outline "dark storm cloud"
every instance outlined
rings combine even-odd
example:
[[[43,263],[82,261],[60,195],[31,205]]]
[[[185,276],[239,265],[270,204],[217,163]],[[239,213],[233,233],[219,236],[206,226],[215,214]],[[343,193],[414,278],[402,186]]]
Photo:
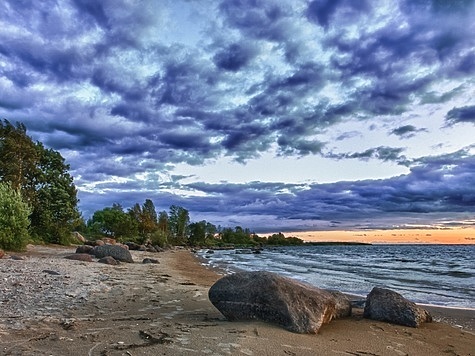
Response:
[[[355,137],[361,137],[363,136],[361,132],[355,131],[349,131],[351,132],[347,132],[343,133],[336,138],[337,141],[341,141]]]
[[[309,15],[315,14],[318,23],[326,27],[332,18],[336,26],[327,37],[325,43],[328,49],[336,50],[332,57],[332,66],[340,73],[339,79],[344,82],[353,80],[357,77],[363,77],[372,81],[372,85],[361,91],[355,91],[353,98],[360,103],[360,108],[375,115],[399,114],[405,111],[412,94],[421,95],[431,83],[441,78],[455,75],[457,71],[461,72],[470,71],[475,43],[469,34],[474,29],[461,26],[460,19],[452,17],[446,18],[447,13],[440,10],[425,17],[433,9],[426,1],[416,4],[400,2],[400,9],[406,13],[406,26],[396,26],[396,24],[389,24],[372,32],[362,33],[349,38],[345,29],[345,19],[332,14],[341,6],[349,6],[346,1],[316,1],[309,4]],[[407,75],[408,68],[414,65],[423,67],[438,65],[439,69],[416,77]],[[464,16],[468,19],[474,10],[472,3],[460,4],[466,12],[462,15],[458,12],[456,16]],[[367,5],[357,11],[368,12]],[[435,17],[439,26],[435,26],[431,17]]]
[[[454,101],[454,108],[446,114],[446,130],[457,123],[474,123],[474,107],[466,104],[471,82],[466,79],[475,73],[474,1],[399,1],[379,3],[345,0],[284,1],[280,0],[224,0],[220,2],[135,2],[116,0],[23,1],[5,0],[0,5],[0,117],[25,123],[30,135],[65,154],[78,181],[84,205],[95,204],[92,191],[95,183],[106,193],[99,200],[110,203],[124,200],[124,205],[145,199],[150,194],[160,200],[190,205],[190,210],[220,213],[228,210],[244,218],[250,214],[299,221],[329,218],[332,213],[338,221],[360,207],[362,212],[388,213],[389,207],[406,206],[405,212],[433,210],[434,201],[412,199],[402,183],[405,179],[291,187],[254,182],[249,187],[223,185],[223,189],[232,188],[233,192],[220,192],[217,200],[218,186],[185,185],[186,179],[167,182],[150,177],[158,170],[169,173],[177,163],[202,164],[208,160],[228,157],[243,163],[271,151],[278,156],[296,157],[311,156],[341,160],[376,160],[401,164],[413,169],[404,182],[423,177],[420,172],[438,172],[436,162],[406,157],[406,148],[377,143],[347,150],[329,148],[328,131],[340,124],[345,125],[335,142],[361,135],[351,124],[362,119],[374,128],[389,115],[407,115],[417,103],[438,104]],[[396,126],[389,133],[406,139],[426,130],[412,125]],[[461,201],[454,196],[445,200],[433,190],[439,205],[444,207],[470,200],[466,194]],[[176,15],[189,8],[194,21],[189,28]],[[210,195],[191,199],[170,192],[174,190]],[[386,199],[378,205],[373,185],[385,192]],[[434,89],[435,84],[458,79],[457,85],[448,85],[446,89]],[[146,182],[133,182],[136,176],[147,176]],[[396,196],[392,189],[401,189],[401,196]],[[305,203],[298,207],[297,198]],[[162,187],[166,193],[156,193]]]
[[[270,0],[264,1],[260,0],[256,1],[252,0],[227,0],[221,2],[220,8],[222,12],[226,17],[230,25],[241,30],[248,36],[260,39],[264,39],[272,41],[281,41],[288,38],[288,28],[285,24],[285,20],[289,18],[288,5],[282,2],[274,0]]]
[[[471,123],[475,123],[475,105],[473,106],[469,106],[457,108],[454,108],[447,113],[446,117],[446,121],[447,125],[452,125],[463,122]]]
[[[223,1],[219,7],[225,25],[238,32],[242,38],[231,37],[227,39],[223,33],[210,33],[211,58],[206,59],[201,51],[176,44],[164,45],[156,43],[146,46],[141,40],[141,35],[148,32],[153,23],[153,8],[149,5],[139,8],[130,4],[107,1],[99,3],[87,0],[76,0],[68,17],[41,4],[32,3],[29,15],[19,18],[26,24],[32,18],[38,18],[40,25],[35,28],[36,36],[25,39],[6,37],[0,48],[2,55],[24,64],[23,69],[4,71],[18,88],[45,80],[45,75],[59,82],[79,83],[84,80],[99,89],[101,95],[119,96],[121,100],[112,100],[104,107],[110,115],[123,118],[131,123],[146,123],[150,127],[170,126],[186,112],[207,130],[206,134],[222,144],[209,146],[215,154],[203,151],[204,138],[195,138],[197,154],[205,153],[206,157],[227,154],[241,161],[257,157],[273,143],[277,144],[282,155],[320,154],[322,145],[307,138],[362,111],[378,115],[403,112],[412,95],[421,93],[434,78],[431,74],[416,79],[405,75],[404,66],[408,60],[421,64],[439,62],[446,64],[456,61],[468,71],[470,55],[458,60],[454,53],[464,53],[463,48],[470,45],[460,28],[450,23],[435,28],[408,8],[411,4],[402,4],[400,8],[406,11],[409,28],[399,30],[389,25],[367,33],[361,33],[348,40],[344,23],[359,21],[359,16],[370,15],[373,11],[368,2],[336,1],[311,1],[303,14],[289,3],[278,1]],[[305,21],[303,16],[329,30],[322,42],[331,55],[330,67],[316,56],[310,60],[301,53],[308,47],[308,39],[294,20]],[[323,100],[307,105],[305,101],[320,94],[329,81],[340,80],[344,87],[358,75],[370,79],[370,86],[350,92],[346,102],[336,104]],[[242,78],[232,78],[221,72],[242,72],[243,77],[251,78],[256,72],[252,65],[266,41],[278,45],[271,50],[274,58],[289,66],[286,71],[264,70],[264,79],[244,84]],[[57,120],[58,115],[70,123],[56,128],[74,136],[74,121],[68,117],[86,113],[93,118],[98,117],[93,103],[69,103],[69,113],[62,110],[48,120]],[[222,105],[228,92],[216,89],[227,82],[247,94],[247,102],[237,105]],[[130,66],[151,65],[146,56],[155,57],[154,69],[150,75],[140,78],[118,56],[117,47],[130,59]],[[81,46],[74,41],[65,49],[61,39],[89,35],[95,39]],[[8,110],[21,109],[25,102],[14,98],[2,100],[2,106]],[[415,4],[420,11],[434,11],[440,17],[441,7]],[[32,75],[24,76],[14,73],[21,73],[28,67]],[[115,138],[101,132],[113,146]],[[431,31],[436,33],[427,41],[423,35]],[[85,135],[96,137],[91,125]],[[194,147],[173,145],[189,152]],[[11,22],[15,16],[13,12],[6,11]],[[73,142],[98,142],[84,138]],[[58,139],[58,148],[64,147],[64,140]],[[40,44],[47,35],[49,46]],[[37,106],[44,118],[46,108]],[[8,2],[11,8],[17,7],[15,2]],[[280,48],[284,49],[284,55],[279,54]],[[116,11],[118,5],[125,11]],[[188,156],[176,154],[176,158]]]
[[[463,216],[475,213],[475,177],[472,173],[475,169],[475,158],[469,154],[469,148],[443,156],[427,157],[419,160],[409,174],[388,179],[322,184],[292,184],[260,182],[256,181],[243,184],[222,183],[216,184],[203,183],[181,184],[179,179],[167,184],[168,188],[177,188],[190,192],[198,192],[202,194],[188,198],[166,193],[161,189],[140,189],[140,185],[129,184],[129,194],[124,192],[112,195],[131,206],[136,202],[131,199],[152,198],[159,209],[167,209],[169,205],[178,204],[190,210],[192,220],[197,220],[204,216],[211,221],[220,221],[226,216],[234,216],[237,222],[247,221],[255,225],[248,225],[251,229],[264,230],[273,224],[284,224],[291,230],[299,226],[310,228],[341,228],[357,222],[364,228],[387,226],[403,217],[408,222],[423,224],[446,221],[447,216]],[[114,191],[124,190],[124,184],[110,183],[102,187]],[[92,197],[83,194],[83,199],[89,201]],[[255,220],[249,219],[250,216],[262,217]],[[263,226],[263,222],[267,222],[267,227]]]
[[[475,213],[475,177],[471,173],[475,168],[475,157],[465,155],[462,151],[448,156],[426,158],[411,170],[411,174],[382,180],[369,180],[353,182],[339,182],[330,184],[290,185],[276,183],[222,184],[213,185],[201,183],[194,184],[189,187],[204,192],[209,196],[204,201],[213,204],[218,202],[222,206],[227,206],[226,210],[234,214],[273,214],[276,220],[307,220],[328,221],[328,228],[335,220],[356,221],[371,218],[375,224],[383,220],[390,221],[399,216],[404,216],[426,223],[434,216],[442,217],[444,213]],[[194,198],[196,206],[202,204],[201,198]],[[424,219],[419,214],[421,213],[427,214]]]
[[[339,9],[351,10],[351,15],[347,13],[348,18],[358,14],[360,12],[367,12],[369,9],[369,7],[366,0],[357,1],[357,2],[349,0],[316,0],[310,2],[308,7],[307,14],[308,18],[312,21],[316,22],[320,25],[326,28],[328,27],[330,23],[332,18]]]
[[[392,130],[391,133],[392,134],[399,136],[401,138],[409,138],[414,137],[417,132],[428,132],[426,131],[428,130],[423,128],[419,129],[412,125],[406,125],[398,127]]]
[[[214,57],[214,61],[217,66],[225,70],[232,71],[237,71],[249,63],[256,54],[256,49],[242,44],[234,43],[217,53]]]
[[[400,164],[407,164],[407,159],[402,153],[406,149],[402,148],[398,148],[383,146],[371,148],[361,152],[343,153],[330,153],[326,156],[336,159],[358,159],[363,160],[374,159],[378,159],[384,161],[392,161],[396,162]]]

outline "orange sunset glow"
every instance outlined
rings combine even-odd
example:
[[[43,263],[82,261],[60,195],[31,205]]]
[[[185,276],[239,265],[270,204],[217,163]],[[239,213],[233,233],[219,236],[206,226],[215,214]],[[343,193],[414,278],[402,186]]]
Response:
[[[336,242],[353,242],[391,244],[409,243],[410,244],[475,244],[475,228],[459,228],[457,229],[405,229],[383,230],[351,231],[320,231],[288,232],[284,234],[287,236],[295,236],[309,242],[325,242],[329,241]]]

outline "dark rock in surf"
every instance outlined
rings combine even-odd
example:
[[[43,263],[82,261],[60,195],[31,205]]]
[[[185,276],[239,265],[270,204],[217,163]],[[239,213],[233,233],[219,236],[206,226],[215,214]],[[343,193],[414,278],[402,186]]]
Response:
[[[226,276],[217,281],[209,290],[209,298],[213,305],[230,321],[249,320],[257,319],[279,325],[292,332],[317,334],[323,324],[328,323],[337,316],[349,315],[351,309],[349,303],[340,310],[336,309],[342,305],[337,303],[332,293],[271,272],[241,272]]]
[[[403,296],[398,293],[388,289],[375,287],[368,295],[366,300],[363,317],[374,320],[383,321],[400,325],[415,327],[419,327],[423,322],[432,322],[432,317],[429,312],[404,298]]]

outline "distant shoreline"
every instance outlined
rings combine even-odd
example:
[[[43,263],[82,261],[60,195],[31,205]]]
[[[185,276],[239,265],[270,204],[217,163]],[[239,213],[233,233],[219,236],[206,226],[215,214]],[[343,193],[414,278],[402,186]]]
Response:
[[[379,244],[429,244],[434,245],[438,244],[463,245],[475,245],[475,228],[471,227],[465,228],[441,229],[400,229],[348,230],[318,230],[296,231],[284,231],[286,236],[293,236],[301,239],[307,242],[349,242]]]

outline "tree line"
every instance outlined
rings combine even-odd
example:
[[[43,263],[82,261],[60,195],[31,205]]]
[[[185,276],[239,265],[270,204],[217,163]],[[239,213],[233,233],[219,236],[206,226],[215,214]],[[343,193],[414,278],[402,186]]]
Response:
[[[92,218],[88,220],[82,231],[91,238],[98,238],[102,236],[111,237],[121,241],[131,241],[139,243],[149,242],[158,246],[175,245],[202,246],[229,245],[295,245],[304,244],[301,239],[294,237],[286,237],[281,232],[267,237],[260,236],[248,229],[237,226],[233,228],[217,226],[210,222],[203,220],[196,222],[190,222],[189,211],[182,207],[174,205],[170,206],[169,211],[162,211],[157,213],[154,204],[149,198],[141,205],[137,203],[132,207],[125,211],[121,205],[116,203],[111,206],[94,212]]]
[[[157,212],[153,202],[147,198],[143,204],[138,203],[126,210],[118,203],[94,212],[93,216],[85,222],[78,209],[77,189],[69,172],[70,167],[60,153],[52,149],[48,149],[40,142],[34,142],[27,134],[26,126],[21,123],[15,125],[4,119],[0,124],[0,247],[9,250],[23,250],[29,242],[53,243],[66,245],[70,243],[72,231],[80,231],[89,238],[112,237],[120,241],[150,242],[157,245],[204,245],[208,246],[228,244],[243,245],[292,245],[304,243],[299,238],[286,237],[281,233],[266,237],[261,237],[247,229],[239,226],[232,228],[223,228],[206,221],[190,222],[189,210],[172,204],[168,211]]]

